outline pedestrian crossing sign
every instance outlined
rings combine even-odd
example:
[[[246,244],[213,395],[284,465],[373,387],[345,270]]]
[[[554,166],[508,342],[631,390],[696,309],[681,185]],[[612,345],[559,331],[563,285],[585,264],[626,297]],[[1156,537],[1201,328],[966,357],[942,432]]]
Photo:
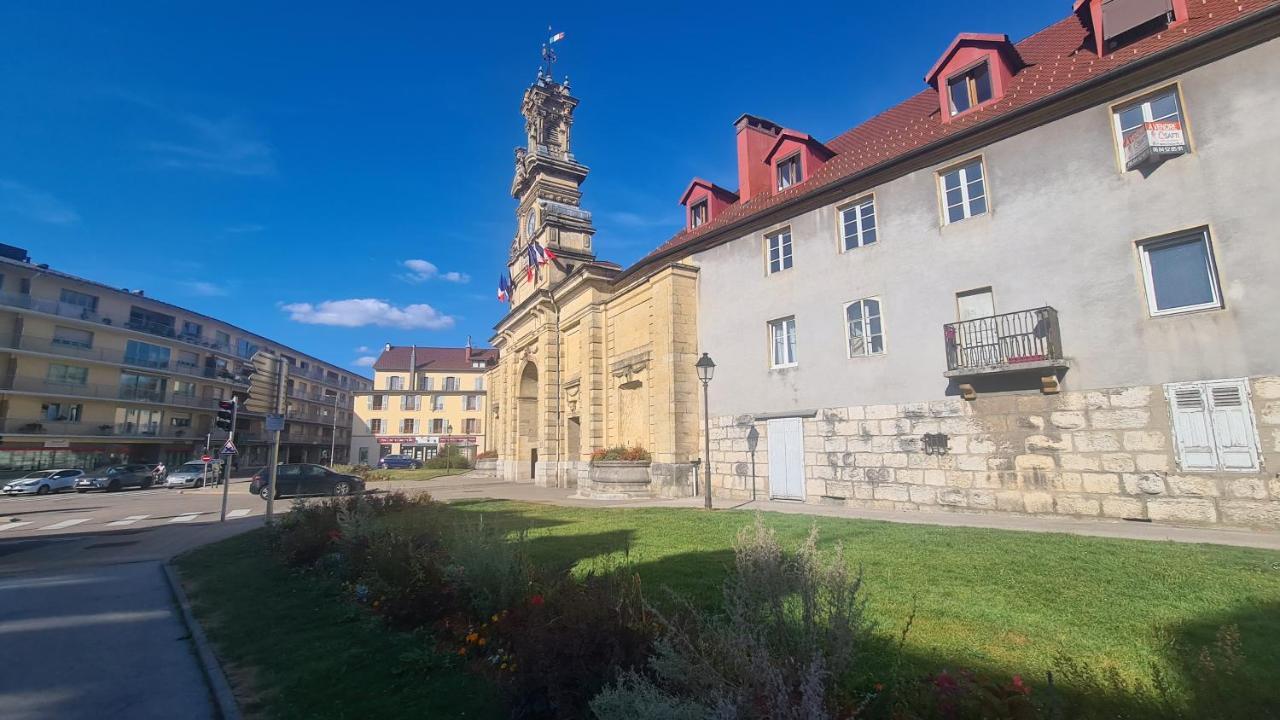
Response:
[[[234,444],[231,439],[228,439],[222,448],[219,454],[226,455],[237,455],[237,450]]]

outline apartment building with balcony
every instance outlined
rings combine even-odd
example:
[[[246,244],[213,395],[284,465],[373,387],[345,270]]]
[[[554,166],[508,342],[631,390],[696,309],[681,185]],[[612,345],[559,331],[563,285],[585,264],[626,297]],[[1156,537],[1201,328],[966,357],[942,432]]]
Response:
[[[270,439],[264,428],[264,409],[272,397],[249,369],[258,352],[279,353],[293,366],[283,459],[326,462],[333,444],[340,462],[348,452],[352,394],[371,385],[367,379],[217,319],[151,298],[140,291],[116,288],[29,262],[25,252],[11,250],[0,256],[0,473],[51,467],[92,467],[120,461],[180,463],[200,454],[208,441],[215,452],[227,435],[213,426],[218,403],[234,396],[243,401],[237,424],[238,465],[264,465]]]
[[[1077,0],[1061,21],[1016,43],[999,34],[962,33],[936,57],[918,58],[925,78],[920,93],[827,141],[747,114],[736,121],[737,192],[696,178],[682,197],[687,228],[613,281],[626,287],[679,260],[697,267],[698,277],[697,345],[718,363],[710,387],[712,481],[718,494],[909,511],[997,512],[1280,527],[1280,348],[1276,344],[1280,248],[1270,201],[1280,180],[1280,3],[1272,1]],[[836,82],[831,92],[845,95],[853,86]]]
[[[351,459],[358,464],[374,465],[382,457],[394,453],[424,461],[436,456],[445,445],[452,445],[470,458],[489,447],[486,440],[487,394],[484,375],[497,361],[497,350],[466,347],[455,348],[395,346],[387,344],[374,365],[373,388],[356,393],[351,441]]]

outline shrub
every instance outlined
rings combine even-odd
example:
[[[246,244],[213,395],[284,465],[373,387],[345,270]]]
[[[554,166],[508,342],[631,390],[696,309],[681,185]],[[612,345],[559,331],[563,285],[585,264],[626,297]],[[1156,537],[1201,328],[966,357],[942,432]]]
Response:
[[[541,594],[532,595],[527,602],[501,618],[494,631],[495,652],[507,669],[499,669],[513,719],[588,717],[589,702],[621,673],[641,668],[650,654],[655,633],[654,616],[645,604],[638,575],[624,571],[590,573],[578,580],[566,575]]]
[[[392,479],[392,475],[389,471],[378,469],[365,465],[338,465],[333,467],[334,472],[344,474],[357,476],[366,482],[373,482],[386,481]]]
[[[481,460],[496,459],[498,455],[497,451],[493,450],[490,450],[481,452],[476,456],[476,460]]]
[[[649,461],[651,457],[649,452],[640,446],[630,447],[618,446],[606,449],[599,449],[593,452],[591,456],[591,462],[602,461]]]
[[[361,557],[353,559],[352,565],[359,573],[354,589],[356,599],[367,604],[386,619],[389,624],[402,629],[411,629],[430,625],[456,613],[465,606],[447,571],[448,560],[439,537],[426,533],[414,535],[397,531],[381,533],[364,548]]]
[[[457,447],[450,445],[444,445],[437,456],[424,462],[424,468],[437,469],[445,469],[449,468],[458,469],[467,469],[471,467],[470,460]]]
[[[522,603],[529,595],[533,569],[526,552],[525,533],[509,538],[506,533],[486,525],[482,515],[478,522],[457,524],[445,536],[450,562],[448,571],[453,581],[465,594],[472,611],[482,617],[487,617]]]
[[[758,515],[754,524],[740,532],[735,543],[735,568],[724,584],[724,617],[695,612],[687,604],[676,614],[662,619],[664,629],[646,673],[630,670],[591,704],[600,720],[634,718],[641,707],[653,717],[770,718],[823,718],[849,715],[859,704],[853,694],[840,687],[838,680],[848,678],[872,632],[861,596],[861,574],[851,575],[839,548],[825,558],[817,550],[817,527],[793,554],[786,553]]]

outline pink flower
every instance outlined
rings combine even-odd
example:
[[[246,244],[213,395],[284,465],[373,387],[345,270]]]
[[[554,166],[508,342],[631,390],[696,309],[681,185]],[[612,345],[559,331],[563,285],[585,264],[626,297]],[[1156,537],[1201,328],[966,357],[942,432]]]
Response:
[[[530,604],[536,606],[540,606],[544,604],[544,597],[539,594],[534,594],[530,599]]]

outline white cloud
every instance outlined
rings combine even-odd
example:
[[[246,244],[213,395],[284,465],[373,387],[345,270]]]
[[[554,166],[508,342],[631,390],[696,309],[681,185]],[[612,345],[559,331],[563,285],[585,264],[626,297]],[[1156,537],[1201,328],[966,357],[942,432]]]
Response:
[[[191,281],[182,283],[182,284],[191,294],[206,297],[219,297],[229,295],[228,289],[213,283],[205,281]]]
[[[36,221],[56,225],[71,225],[79,222],[80,217],[74,208],[50,194],[11,180],[0,179],[0,209],[16,213]]]
[[[189,113],[177,113],[172,116],[185,129],[181,139],[148,142],[145,146],[160,166],[181,169],[192,169],[248,176],[275,175],[276,166],[273,147],[260,137],[256,129],[234,117],[215,119]]]
[[[363,356],[356,359],[352,364],[357,367],[371,367],[377,362],[377,357],[373,356]]]
[[[369,346],[362,345],[354,349],[356,353],[366,353],[370,352]]]
[[[455,321],[453,317],[444,314],[427,304],[414,304],[398,307],[380,299],[366,298],[324,301],[317,304],[307,303],[284,304],[280,307],[290,314],[290,319],[299,323],[346,327],[376,326],[409,329],[422,329],[439,330],[453,327]]]
[[[402,261],[401,265],[410,272],[397,275],[400,279],[414,283],[421,283],[436,279],[457,283],[467,283],[470,279],[469,274],[453,271],[442,273],[435,264],[423,259],[411,259]]]

